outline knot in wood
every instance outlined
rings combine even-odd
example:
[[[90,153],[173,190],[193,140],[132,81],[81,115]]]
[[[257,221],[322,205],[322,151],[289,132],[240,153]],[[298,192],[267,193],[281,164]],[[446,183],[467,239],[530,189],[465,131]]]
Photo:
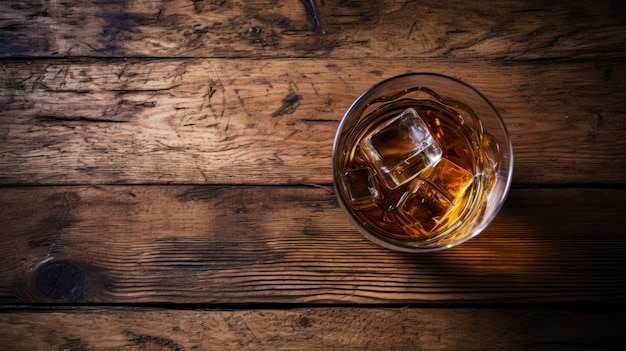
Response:
[[[46,297],[53,300],[68,302],[77,301],[83,297],[85,278],[84,274],[74,263],[66,261],[55,261],[44,264],[38,268],[36,275],[36,282],[38,290]]]
[[[299,325],[305,328],[307,328],[311,326],[311,322],[307,316],[300,316],[298,320]]]

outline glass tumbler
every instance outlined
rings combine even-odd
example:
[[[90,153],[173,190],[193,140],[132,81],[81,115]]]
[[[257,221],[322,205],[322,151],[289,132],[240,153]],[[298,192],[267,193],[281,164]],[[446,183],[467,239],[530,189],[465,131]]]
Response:
[[[464,82],[440,74],[428,73],[411,73],[390,78],[375,85],[363,93],[349,108],[341,120],[333,145],[333,179],[339,203],[356,226],[368,239],[382,246],[395,250],[409,252],[423,252],[445,249],[459,244],[479,234],[494,218],[504,202],[511,184],[513,164],[512,146],[505,124],[495,107],[478,91]]]

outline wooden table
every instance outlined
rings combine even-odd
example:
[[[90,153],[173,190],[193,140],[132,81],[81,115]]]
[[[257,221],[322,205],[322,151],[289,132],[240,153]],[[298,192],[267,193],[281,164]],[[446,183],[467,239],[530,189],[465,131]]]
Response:
[[[621,1],[385,1],[156,0],[118,1],[5,0],[0,3],[0,344],[2,350],[314,350],[626,350],[626,235],[626,8]],[[415,71],[439,72],[466,81],[485,94],[502,114],[514,143],[515,163],[513,186],[503,210],[482,235],[450,250],[418,255],[394,252],[372,244],[359,234],[338,206],[331,179],[331,144],[343,113],[360,93],[384,78]]]

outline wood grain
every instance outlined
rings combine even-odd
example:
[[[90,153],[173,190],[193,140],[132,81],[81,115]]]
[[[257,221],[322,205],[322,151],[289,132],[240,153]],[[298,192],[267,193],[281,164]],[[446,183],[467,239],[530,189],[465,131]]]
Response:
[[[394,58],[442,58],[521,59],[622,57],[626,51],[626,10],[620,1],[576,1],[558,2],[506,0],[494,4],[490,1],[375,1],[260,1],[149,0],[129,1],[28,1],[10,0],[0,2],[0,57],[60,57],[79,56],[102,57],[322,57],[345,58],[381,57]],[[317,4],[314,13],[305,3]]]
[[[340,119],[355,98],[373,84],[385,78],[412,71],[441,72],[466,81],[484,93],[498,108],[508,126],[514,147],[515,159],[514,182],[519,184],[572,183],[626,183],[626,141],[620,132],[626,130],[626,61],[587,62],[521,63],[468,62],[399,60],[391,67],[386,60],[234,60],[224,59],[202,60],[69,60],[4,61],[0,85],[0,184],[171,184],[331,184],[332,142]]]
[[[147,186],[108,186],[104,187],[32,187],[2,188],[0,200],[0,303],[57,303],[80,302],[115,303],[402,303],[592,302],[626,302],[626,240],[623,235],[626,189],[514,189],[500,214],[483,234],[456,248],[430,254],[414,255],[392,252],[370,243],[360,235],[337,205],[332,190],[317,187]]]
[[[46,311],[0,311],[0,324],[12,326],[0,329],[3,347],[14,350],[43,350],[47,349],[76,350],[195,350],[416,350],[424,348],[431,350],[573,350],[618,350],[626,347],[626,339],[620,328],[626,321],[621,312],[604,308],[573,312],[565,308],[537,309],[522,308],[513,311],[504,309],[376,308],[299,308],[287,310],[183,310],[96,308],[75,308]]]

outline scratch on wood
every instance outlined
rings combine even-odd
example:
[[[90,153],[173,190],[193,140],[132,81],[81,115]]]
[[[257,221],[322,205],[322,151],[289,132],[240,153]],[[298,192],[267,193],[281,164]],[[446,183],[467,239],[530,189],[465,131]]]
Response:
[[[47,116],[38,116],[37,119],[43,122],[93,122],[116,123],[127,123],[130,121],[124,120],[107,119],[103,119],[88,117],[74,117],[56,116],[51,115]]]
[[[301,120],[304,122],[317,123],[324,122],[337,123],[339,122],[335,119],[327,118],[305,118]]]
[[[128,68],[128,63],[127,65],[124,65],[121,70],[119,74],[118,75],[118,80],[122,79],[121,78],[125,73],[127,66]]]
[[[313,25],[316,32],[321,32],[319,33],[325,34],[325,33],[321,28],[321,23],[320,14],[317,6],[315,0],[301,0],[304,5],[306,11]]]
[[[407,35],[407,39],[410,39],[411,34],[413,33],[417,26],[417,22],[415,21],[414,21],[411,26],[408,34]]]
[[[252,115],[247,108],[244,100],[241,96],[238,88],[233,89],[233,90],[235,93],[242,108],[248,116],[252,116]]]
[[[65,87],[67,83],[66,81],[69,73],[69,65],[64,65],[66,66],[62,66],[55,76],[55,80],[59,75],[63,74],[63,76],[62,80],[59,84],[60,87]]]
[[[297,108],[299,107],[302,96],[292,92],[282,100],[283,105],[278,109],[272,113],[272,117],[278,117],[286,114],[290,114],[294,113]]]
[[[216,82],[211,79],[209,80],[209,84],[206,95],[209,100],[211,99],[217,90],[215,89],[216,83]]]
[[[135,107],[138,108],[152,108],[156,106],[156,101],[148,101],[144,102],[135,104]]]
[[[261,344],[261,341],[254,331],[250,328],[244,316],[242,316],[241,319],[245,328],[250,332],[256,341],[260,344]]]
[[[204,110],[205,104],[209,107],[214,118],[219,120],[224,116],[225,110],[225,106],[224,87],[222,82],[220,79],[214,80],[211,78],[208,83],[208,86],[206,92],[203,96],[203,100],[200,107],[200,111]],[[222,94],[221,109],[220,111],[216,110],[212,100],[214,95],[219,92]]]
[[[322,189],[326,191],[331,194],[335,194],[334,188],[332,186],[328,186],[319,184],[311,183],[301,183],[301,185],[309,187],[312,187]]]
[[[181,351],[182,347],[178,344],[173,341],[174,340],[164,338],[147,335],[138,334],[128,330],[126,330],[125,335],[131,339],[128,340],[138,345],[144,347],[148,347],[149,345],[165,347],[171,350],[177,351]]]

